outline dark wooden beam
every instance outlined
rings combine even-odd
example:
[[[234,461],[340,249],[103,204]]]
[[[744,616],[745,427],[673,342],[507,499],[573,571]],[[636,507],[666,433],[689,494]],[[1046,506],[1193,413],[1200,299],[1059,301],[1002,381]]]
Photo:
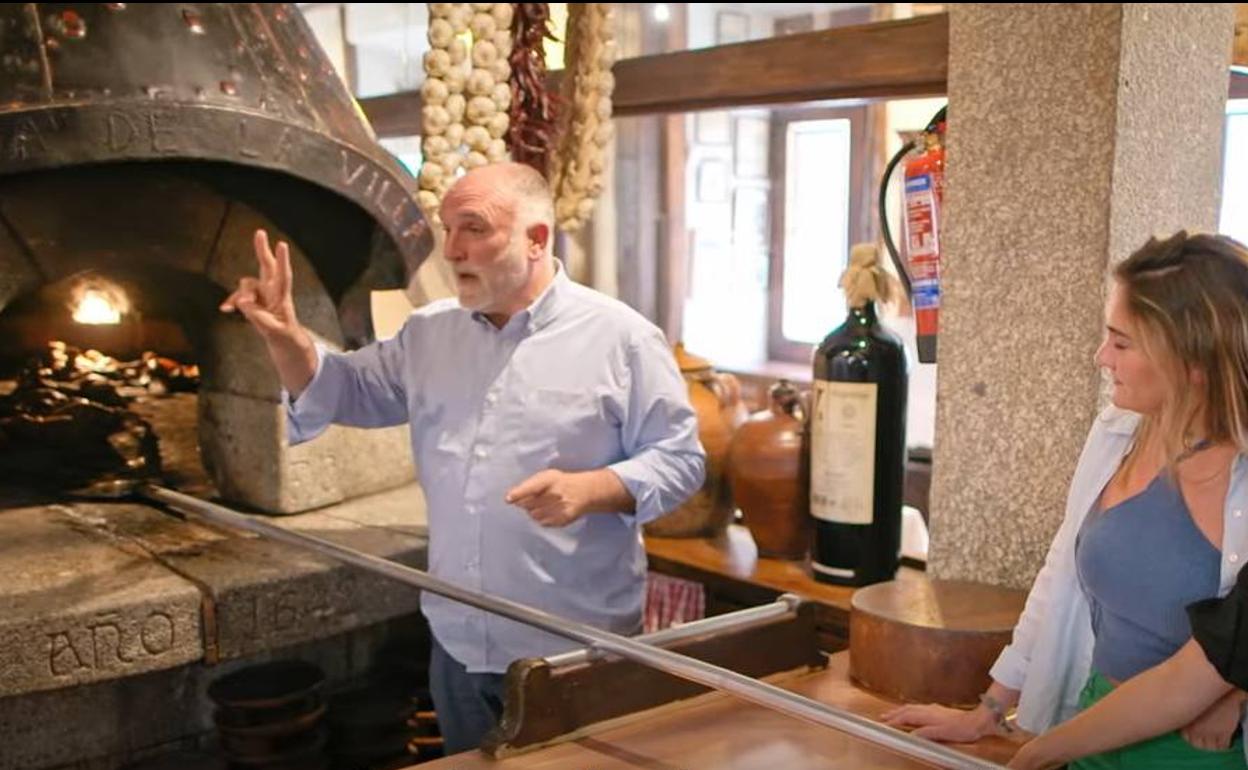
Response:
[[[851,98],[888,98],[945,94],[946,88],[949,36],[947,14],[935,14],[908,19],[873,23],[702,49],[624,59],[615,64],[614,114],[621,116],[656,114],[757,104],[777,104]],[[380,136],[419,135],[421,102],[418,90],[359,100],[362,107]],[[1238,4],[1234,63],[1248,67],[1248,4]],[[1243,77],[1231,77],[1231,98],[1244,98]],[[561,72],[551,74],[548,87],[557,90]]]
[[[614,113],[621,116],[665,113],[754,104],[774,104],[846,98],[882,98],[944,94],[948,54],[948,14],[937,14],[904,20],[880,22],[710,48],[623,59],[615,65]],[[418,135],[421,103],[418,90],[364,99],[359,102],[380,136]],[[560,73],[552,73],[548,86],[557,90]]]
[[[622,60],[616,63],[615,114],[626,115],[694,110],[753,104],[774,104],[846,98],[873,98],[944,94],[946,85],[948,50],[948,14],[938,14],[909,19],[865,24],[697,50]]]

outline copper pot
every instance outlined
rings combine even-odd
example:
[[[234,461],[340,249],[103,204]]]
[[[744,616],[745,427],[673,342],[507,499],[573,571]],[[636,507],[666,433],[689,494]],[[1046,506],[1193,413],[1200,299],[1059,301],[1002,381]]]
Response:
[[[757,545],[760,555],[788,559],[802,559],[810,544],[810,520],[806,490],[806,473],[804,445],[804,411],[800,392],[789,381],[782,380],[770,389],[770,407],[753,415],[736,432],[731,445],[729,464],[729,476],[734,498]]]
[[[739,382],[732,375],[715,371],[710,362],[686,352],[681,342],[674,349],[675,358],[688,386],[689,397],[697,417],[700,440],[707,454],[706,480],[700,490],[684,504],[672,512],[646,525],[645,532],[649,535],[669,537],[688,537],[711,536],[723,531],[731,521],[734,508],[727,481],[727,458],[733,434],[738,426],[748,417],[748,411],[741,399]]]

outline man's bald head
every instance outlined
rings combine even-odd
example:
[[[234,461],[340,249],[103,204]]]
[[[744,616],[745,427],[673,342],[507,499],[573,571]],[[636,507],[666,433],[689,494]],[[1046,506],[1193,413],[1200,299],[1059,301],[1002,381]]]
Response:
[[[443,199],[440,213],[445,232],[442,255],[453,266],[461,306],[484,313],[500,329],[510,316],[531,304],[554,278],[557,268],[553,255],[553,207],[548,186],[540,174],[528,167],[513,163],[484,166],[467,173],[454,184]]]
[[[519,232],[527,232],[535,225],[545,225],[549,234],[553,236],[554,228],[554,209],[552,192],[545,178],[529,165],[513,162],[503,162],[476,168],[464,174],[448,191],[445,202],[462,196],[473,197],[481,196],[492,199],[500,206],[510,209],[515,218],[514,224]],[[546,250],[549,255],[553,242],[553,237],[547,238]]]

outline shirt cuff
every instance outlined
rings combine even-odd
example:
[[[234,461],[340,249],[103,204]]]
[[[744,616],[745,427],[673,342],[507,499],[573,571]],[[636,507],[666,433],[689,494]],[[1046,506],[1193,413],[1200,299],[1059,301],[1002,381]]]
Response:
[[[319,434],[332,420],[337,395],[334,387],[326,382],[332,378],[327,373],[330,353],[318,342],[314,346],[317,357],[317,365],[313,377],[298,397],[293,398],[285,388],[281,389],[281,402],[285,408],[287,420],[287,434],[288,442],[293,445],[309,440]]]
[[[645,524],[667,513],[663,509],[657,488],[650,478],[650,472],[641,461],[634,458],[610,465],[608,469],[617,475],[634,499],[635,506],[633,515],[638,524]]]
[[[991,679],[1012,690],[1021,690],[1025,677],[1027,661],[1020,652],[1015,649],[1013,645],[1009,645],[1001,653],[989,672]]]

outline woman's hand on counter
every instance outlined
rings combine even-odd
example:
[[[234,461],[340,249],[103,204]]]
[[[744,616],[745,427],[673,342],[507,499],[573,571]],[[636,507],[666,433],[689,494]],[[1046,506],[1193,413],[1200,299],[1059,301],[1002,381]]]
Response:
[[[995,735],[999,733],[995,716],[984,705],[971,710],[965,710],[931,704],[927,705],[906,705],[883,714],[883,721],[890,726],[901,728],[914,728],[913,733],[920,737],[943,742],[970,743],[989,735]]]

